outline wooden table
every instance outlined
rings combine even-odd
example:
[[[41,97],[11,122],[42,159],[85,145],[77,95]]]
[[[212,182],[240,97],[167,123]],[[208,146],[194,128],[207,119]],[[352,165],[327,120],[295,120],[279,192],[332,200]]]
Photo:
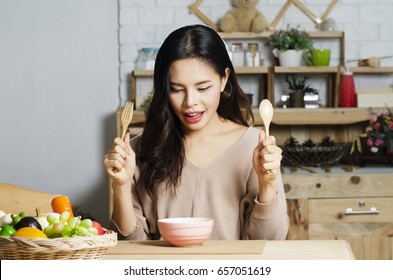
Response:
[[[163,241],[151,241],[119,241],[115,247],[110,247],[107,253],[104,257],[105,260],[148,260],[171,259],[249,259],[290,260],[354,260],[354,255],[348,242],[344,240],[286,240],[278,241],[244,240],[240,241],[210,240],[206,241],[202,246],[192,247],[174,247]]]

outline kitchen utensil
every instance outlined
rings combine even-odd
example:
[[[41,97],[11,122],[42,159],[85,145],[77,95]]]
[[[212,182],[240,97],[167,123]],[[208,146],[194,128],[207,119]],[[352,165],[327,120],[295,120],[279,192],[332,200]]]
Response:
[[[202,244],[210,235],[212,231],[214,220],[210,218],[196,218],[193,217],[189,218],[176,218],[158,219],[158,226],[161,236],[169,243],[175,246],[181,247],[188,246],[197,246]]]
[[[262,100],[259,106],[259,112],[265,128],[266,136],[267,138],[269,135],[269,130],[270,124],[272,120],[273,116],[273,107],[271,103],[268,99],[263,99],[265,100]]]
[[[347,60],[347,62],[358,62],[358,66],[362,66],[379,67],[380,65],[380,60],[383,59],[388,58],[392,58],[393,56],[384,56],[380,57],[372,57],[365,59],[361,59]]]
[[[122,112],[121,119],[121,134],[120,136],[123,140],[127,130],[127,129],[132,120],[133,116],[133,102],[129,101],[127,101],[125,106]]]

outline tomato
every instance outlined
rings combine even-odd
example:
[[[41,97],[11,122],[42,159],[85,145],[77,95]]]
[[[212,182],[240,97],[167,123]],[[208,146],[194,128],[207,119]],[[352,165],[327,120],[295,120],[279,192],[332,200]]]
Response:
[[[98,235],[102,235],[104,234],[104,230],[99,222],[95,221],[92,221],[92,226],[96,228],[98,232]]]

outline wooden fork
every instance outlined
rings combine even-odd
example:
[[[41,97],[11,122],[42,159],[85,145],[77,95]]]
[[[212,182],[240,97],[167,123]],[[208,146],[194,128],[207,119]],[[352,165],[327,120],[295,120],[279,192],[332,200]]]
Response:
[[[133,116],[133,102],[129,101],[127,101],[125,106],[122,112],[121,119],[121,139],[124,139],[127,129],[132,120]]]

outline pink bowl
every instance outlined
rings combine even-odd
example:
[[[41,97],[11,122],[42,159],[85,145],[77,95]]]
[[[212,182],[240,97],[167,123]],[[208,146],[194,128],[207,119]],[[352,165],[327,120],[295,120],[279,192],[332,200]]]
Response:
[[[169,218],[165,219],[158,219],[158,226],[161,236],[169,243],[175,246],[183,247],[186,246],[197,246],[202,244],[210,235],[212,231],[214,220],[210,218]]]

